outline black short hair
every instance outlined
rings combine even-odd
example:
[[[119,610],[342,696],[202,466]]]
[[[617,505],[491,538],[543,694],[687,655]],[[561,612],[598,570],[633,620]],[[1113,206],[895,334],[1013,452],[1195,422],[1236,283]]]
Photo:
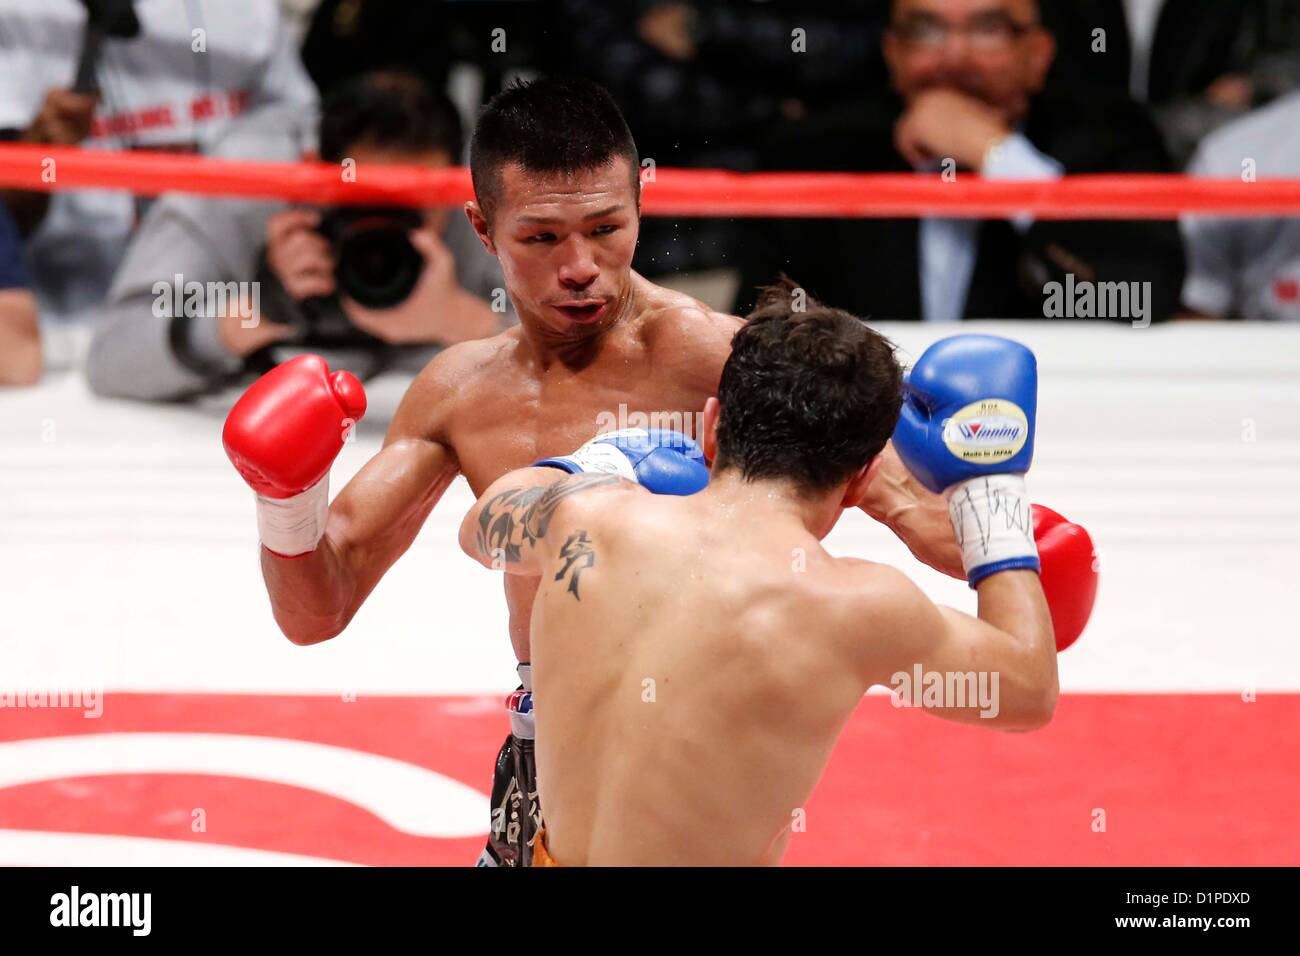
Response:
[[[896,426],[903,398],[902,375],[892,343],[858,318],[842,310],[824,306],[783,276],[782,283],[762,289],[757,306],[733,338],[732,351],[722,373],[718,396],[721,406],[717,435],[716,470],[738,469],[746,480],[790,480],[809,495],[828,491],[845,481],[880,453]]]
[[[349,149],[362,144],[414,152],[446,150],[453,164],[461,160],[464,134],[459,114],[445,92],[433,89],[415,74],[396,70],[383,70],[353,76],[339,82],[328,90],[322,101],[319,135],[320,157],[327,162],[338,162],[347,156]]]
[[[627,158],[639,203],[639,168],[636,144],[621,112],[608,91],[593,81],[576,77],[543,77],[530,82],[518,81],[493,97],[480,114],[471,139],[470,164],[476,198],[488,216],[500,197],[502,168],[513,163],[533,173],[581,172],[603,167],[620,157]]]

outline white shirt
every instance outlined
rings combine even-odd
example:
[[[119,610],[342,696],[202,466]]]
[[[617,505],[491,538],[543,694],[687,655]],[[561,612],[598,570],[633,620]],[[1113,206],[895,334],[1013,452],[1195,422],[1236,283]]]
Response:
[[[1130,91],[1133,98],[1139,102],[1146,103],[1149,87],[1150,60],[1160,16],[1166,0],[1124,0],[1123,4],[1129,33],[1131,54]]]
[[[1187,255],[1187,268],[1182,294],[1184,307],[1213,317],[1240,317],[1246,319],[1300,321],[1300,219],[1292,217],[1238,219],[1185,215],[1180,222]],[[1218,178],[1241,178],[1245,162],[1253,161],[1258,179],[1300,176],[1300,92],[1294,92],[1207,135],[1188,167],[1189,175]]]
[[[956,322],[962,320],[978,251],[979,219],[926,218],[921,220],[918,240],[921,272],[922,318],[929,322]],[[1014,133],[990,152],[980,175],[992,179],[1052,180],[1060,178],[1064,171],[1060,163],[1039,151],[1021,133]],[[1011,219],[1015,228],[1023,234],[1033,222],[1027,215]],[[991,316],[979,318],[1007,318]]]

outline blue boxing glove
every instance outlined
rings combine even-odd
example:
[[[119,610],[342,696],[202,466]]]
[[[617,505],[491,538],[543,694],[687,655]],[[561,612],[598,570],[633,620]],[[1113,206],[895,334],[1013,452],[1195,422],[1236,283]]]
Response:
[[[969,582],[973,586],[992,573],[1012,569],[1040,569],[1032,525],[1032,517],[1023,477],[1032,462],[1036,408],[1037,372],[1035,356],[1027,347],[1006,338],[966,333],[944,339],[927,349],[908,375],[903,406],[892,441],[901,459],[924,486],[945,496]]]
[[[628,428],[596,436],[570,455],[539,460],[533,465],[559,468],[572,473],[592,472],[614,474],[639,484],[655,494],[689,495],[701,490],[709,483],[709,472],[699,445],[681,432],[664,429]]]

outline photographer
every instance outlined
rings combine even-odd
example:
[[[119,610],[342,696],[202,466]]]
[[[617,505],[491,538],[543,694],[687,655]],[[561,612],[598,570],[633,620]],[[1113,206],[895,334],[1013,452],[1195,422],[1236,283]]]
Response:
[[[134,2],[127,0],[0,0],[0,140],[90,149],[208,154],[250,112],[277,105],[297,114],[314,108],[316,97],[276,0],[224,0],[220,2]],[[149,199],[118,190],[82,189],[34,192],[10,189],[0,195],[24,236],[26,267],[47,328],[98,322],[104,298]],[[283,131],[264,127],[264,135],[277,138]]]
[[[459,210],[357,209],[311,210],[262,201],[204,198],[175,194],[160,199],[142,224],[110,292],[109,315],[93,341],[86,371],[93,391],[101,395],[156,400],[183,399],[233,383],[247,374],[260,372],[304,349],[318,352],[365,377],[392,368],[417,371],[441,346],[493,334],[514,318],[510,311],[494,311],[488,302],[503,284],[495,260],[483,249]],[[449,101],[409,74],[377,72],[344,81],[325,97],[319,126],[320,158],[332,162],[352,159],[359,169],[382,164],[447,166],[459,159],[463,140],[459,118]],[[217,154],[260,159],[316,158],[309,149],[292,156],[269,156],[257,151],[257,126],[306,122],[279,112],[248,116]],[[224,285],[233,294],[206,298],[197,309],[186,294],[194,282],[207,291]],[[509,308],[507,299],[497,295],[498,308]]]

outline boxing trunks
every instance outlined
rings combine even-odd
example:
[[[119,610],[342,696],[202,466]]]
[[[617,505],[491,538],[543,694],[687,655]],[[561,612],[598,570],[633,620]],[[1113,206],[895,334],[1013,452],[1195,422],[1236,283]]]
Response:
[[[521,664],[517,667],[521,686],[506,698],[506,708],[510,718],[511,730],[497,756],[491,793],[491,827],[487,844],[478,861],[477,866],[532,866],[534,838],[542,826],[535,761],[531,673],[529,664]]]
[[[533,856],[531,866],[536,867],[550,867],[560,868],[564,866],[556,861],[550,854],[546,844],[546,832],[544,827],[539,830],[533,846]]]

